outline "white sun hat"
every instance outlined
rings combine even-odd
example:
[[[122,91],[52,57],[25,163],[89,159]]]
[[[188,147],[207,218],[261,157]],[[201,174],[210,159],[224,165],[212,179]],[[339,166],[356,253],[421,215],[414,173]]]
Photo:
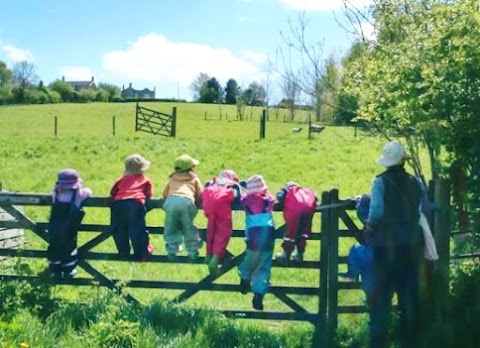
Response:
[[[397,165],[402,164],[404,159],[406,158],[405,150],[403,146],[400,142],[396,141],[391,141],[384,146],[381,156],[377,159],[376,163],[380,165],[385,167],[389,167]]]

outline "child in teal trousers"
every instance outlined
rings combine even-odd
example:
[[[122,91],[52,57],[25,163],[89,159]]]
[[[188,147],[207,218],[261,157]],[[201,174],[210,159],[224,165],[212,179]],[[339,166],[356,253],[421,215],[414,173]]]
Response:
[[[175,171],[169,176],[169,180],[164,189],[163,194],[165,201],[162,207],[166,214],[164,229],[164,239],[166,244],[167,256],[169,260],[174,261],[178,252],[182,251],[182,242],[184,242],[190,260],[195,261],[198,256],[198,250],[203,244],[200,238],[198,229],[193,224],[194,219],[198,211],[197,204],[199,203],[203,186],[195,171],[195,167],[200,162],[186,154],[176,157],[174,164]]]
[[[261,175],[254,175],[247,180],[246,185],[247,194],[241,200],[241,204],[246,213],[246,225],[245,238],[247,247],[243,260],[239,266],[238,272],[241,279],[240,286],[240,290],[242,294],[246,294],[250,286],[254,295],[252,302],[252,307],[258,310],[263,310],[263,300],[264,296],[268,290],[271,274],[272,258],[274,243],[274,236],[275,230],[272,212],[275,199],[268,191],[266,183]]]

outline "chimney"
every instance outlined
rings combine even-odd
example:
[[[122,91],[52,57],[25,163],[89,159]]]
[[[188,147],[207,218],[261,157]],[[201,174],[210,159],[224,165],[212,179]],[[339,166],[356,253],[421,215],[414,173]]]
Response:
[[[65,82],[65,78],[66,77],[62,76],[62,82]]]
[[[94,76],[92,76],[91,81],[92,82],[94,82]]]
[[[129,83],[129,88],[132,89],[132,83]]]

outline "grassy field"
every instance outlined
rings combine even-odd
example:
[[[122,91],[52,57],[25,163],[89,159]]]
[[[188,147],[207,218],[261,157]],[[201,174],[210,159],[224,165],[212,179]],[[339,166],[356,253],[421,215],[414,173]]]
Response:
[[[197,172],[203,182],[217,175],[220,170],[228,168],[235,169],[243,180],[254,174],[263,174],[273,194],[288,181],[295,181],[312,188],[320,195],[322,191],[338,187],[341,198],[349,198],[369,191],[373,178],[383,169],[374,163],[385,142],[381,139],[368,137],[360,131],[356,135],[353,128],[328,126],[322,133],[313,135],[313,139],[307,139],[306,124],[298,122],[283,122],[284,115],[271,113],[266,129],[266,139],[259,140],[259,119],[262,109],[247,109],[248,120],[236,121],[234,107],[196,104],[149,103],[142,106],[168,113],[176,106],[178,121],[176,138],[167,138],[134,132],[135,103],[104,104],[68,104],[0,107],[0,180],[7,191],[50,193],[57,173],[61,168],[74,167],[80,172],[86,186],[91,188],[96,196],[107,196],[116,178],[122,174],[124,157],[133,153],[141,153],[153,162],[147,174],[154,183],[154,196],[159,196],[172,170],[174,157],[186,152],[200,160]],[[208,273],[204,265],[181,265],[135,264],[122,262],[98,263],[97,266],[110,276],[125,279],[199,280]],[[189,300],[190,304],[226,309],[250,309],[250,298],[237,294],[215,294],[213,302],[211,293],[205,292]],[[276,285],[307,285],[318,284],[318,271],[273,269],[272,282]],[[134,294],[146,303],[159,297],[171,298],[179,292],[173,291],[134,290]],[[87,214],[84,222],[109,224],[109,213],[107,209],[86,208]],[[55,295],[74,299],[92,295],[89,289],[72,290],[66,292],[60,289]],[[35,220],[47,221],[49,208],[28,208],[26,213]],[[147,214],[148,225],[163,226],[164,212],[158,209]],[[274,297],[266,295],[265,309],[284,310],[286,306]],[[312,241],[308,246],[306,259],[318,259],[319,244]],[[298,299],[307,309],[313,310],[318,307],[317,299],[304,296]],[[46,244],[27,233],[27,247],[44,249]],[[359,303],[362,297],[360,293],[350,292],[340,299],[345,303]],[[160,235],[153,235],[152,240],[157,253],[164,253],[163,240]],[[233,271],[217,281],[237,284],[239,278]],[[232,240],[230,247],[234,252],[243,251],[244,243],[240,240]],[[115,251],[113,242],[109,241],[97,247],[96,251]],[[237,212],[234,217],[235,228],[243,228],[243,213]],[[201,211],[196,218],[197,226],[205,228],[206,222]],[[354,240],[341,244],[342,254],[346,254]],[[58,135],[54,137],[54,116],[58,116]],[[286,325],[269,322],[268,326],[284,329]],[[277,212],[275,218],[278,224],[284,223],[282,216]],[[319,215],[315,218],[314,231],[319,231]],[[299,119],[308,120],[308,112],[299,113]],[[304,127],[300,133],[292,133],[292,127]],[[116,122],[115,137],[112,130],[112,116]],[[353,322],[365,322],[362,317],[356,316]],[[39,271],[46,263],[36,265]],[[274,251],[280,251],[279,241]]]

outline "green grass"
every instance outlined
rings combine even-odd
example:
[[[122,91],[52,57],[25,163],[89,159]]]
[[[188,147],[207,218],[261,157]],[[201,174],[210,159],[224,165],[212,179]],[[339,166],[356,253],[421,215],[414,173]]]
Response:
[[[228,168],[235,169],[242,180],[254,174],[263,174],[273,194],[288,181],[295,181],[312,188],[320,195],[322,191],[338,188],[342,199],[369,192],[373,178],[383,169],[374,164],[385,142],[381,139],[369,137],[359,131],[356,137],[353,128],[328,126],[321,134],[313,134],[313,139],[307,139],[306,125],[299,123],[284,123],[282,115],[275,116],[273,112],[266,128],[266,139],[259,140],[259,120],[261,109],[248,109],[249,120],[235,121],[235,108],[231,106],[192,104],[150,103],[143,106],[168,113],[176,106],[178,118],[177,135],[175,139],[134,132],[134,116],[135,104],[67,104],[0,107],[0,180],[6,190],[21,192],[50,193],[58,171],[66,166],[78,169],[86,186],[91,188],[96,196],[107,196],[116,178],[122,174],[124,157],[133,153],[141,153],[153,162],[147,174],[153,181],[155,197],[159,197],[172,169],[174,158],[185,152],[201,160],[196,172],[204,182],[217,175],[220,170]],[[142,264],[123,262],[91,262],[109,276],[124,279],[149,279],[197,281],[208,274],[204,265],[178,265]],[[227,309],[251,309],[250,298],[239,294],[203,292],[188,301],[191,305]],[[311,286],[318,283],[318,271],[306,270],[302,272],[273,268],[271,281],[276,285]],[[172,299],[179,291],[155,290],[130,290],[146,304],[161,296]],[[55,296],[76,300],[91,296],[95,289],[61,287],[68,290],[54,290]],[[87,208],[85,222],[109,224],[109,210],[104,208]],[[26,207],[27,215],[36,221],[47,221],[49,208]],[[164,212],[158,209],[147,214],[147,224],[155,226],[163,226]],[[44,249],[47,245],[32,233],[26,232],[26,247]],[[286,306],[274,297],[266,295],[265,309],[288,310]],[[341,300],[352,304],[361,302],[362,293],[350,291],[339,296]],[[297,300],[306,308],[313,311],[318,307],[317,298],[297,296]],[[307,248],[306,259],[318,260],[319,243],[311,240]],[[157,254],[164,253],[162,236],[152,235]],[[216,282],[237,283],[238,278],[233,270]],[[228,247],[237,253],[244,249],[243,240],[235,239]],[[111,240],[94,249],[96,251],[116,251]],[[243,228],[243,213],[237,212],[234,216],[234,228]],[[341,243],[341,254],[345,256],[354,240],[346,240]],[[206,221],[201,210],[196,219],[196,225],[205,229]],[[283,329],[289,324],[268,322],[269,327]],[[53,135],[54,116],[58,116],[58,136]],[[365,319],[355,316],[346,320],[354,325]],[[314,221],[314,231],[319,231],[320,218],[317,214]],[[112,135],[112,116],[116,116],[116,136]],[[278,225],[284,222],[281,213],[274,213]],[[45,265],[43,261],[32,266],[39,272]],[[291,133],[291,127],[304,127],[301,133]],[[81,234],[81,242],[91,238],[92,234]],[[303,111],[301,118],[306,121],[308,114]],[[280,252],[280,240],[274,250]]]

